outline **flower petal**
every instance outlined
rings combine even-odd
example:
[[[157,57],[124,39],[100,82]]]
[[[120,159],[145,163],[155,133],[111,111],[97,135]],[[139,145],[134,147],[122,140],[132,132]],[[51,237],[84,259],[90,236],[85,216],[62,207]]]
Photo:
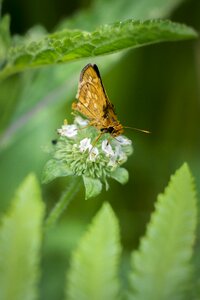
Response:
[[[94,162],[96,159],[99,153],[99,150],[95,147],[93,147],[89,154],[89,159]]]
[[[102,150],[105,152],[106,156],[114,156],[114,152],[112,148],[107,139],[103,141],[102,144]]]
[[[84,138],[84,139],[80,141],[80,143],[79,148],[80,152],[86,152],[84,151],[88,150],[90,151],[92,148],[91,142],[91,138]]]
[[[122,135],[119,136],[115,139],[122,145],[131,145],[132,143],[132,141],[124,136]]]
[[[74,122],[80,126],[87,126],[89,122],[87,119],[84,119],[80,116],[76,116],[74,120]]]
[[[61,136],[65,136],[70,138],[76,136],[77,134],[77,126],[74,124],[70,125],[63,125],[62,128],[57,130],[57,131]]]

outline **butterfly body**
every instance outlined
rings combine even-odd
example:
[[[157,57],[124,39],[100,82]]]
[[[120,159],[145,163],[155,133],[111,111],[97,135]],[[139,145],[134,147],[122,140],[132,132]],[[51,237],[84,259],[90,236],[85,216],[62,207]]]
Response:
[[[83,69],[81,73],[80,78],[77,96],[76,97],[78,101],[72,104],[72,108],[80,113],[89,119],[90,125],[95,127],[102,133],[109,133],[112,137],[116,137],[123,133],[123,127],[118,120],[114,110],[114,106],[113,105],[108,98],[103,85],[98,67],[94,64],[87,64]]]

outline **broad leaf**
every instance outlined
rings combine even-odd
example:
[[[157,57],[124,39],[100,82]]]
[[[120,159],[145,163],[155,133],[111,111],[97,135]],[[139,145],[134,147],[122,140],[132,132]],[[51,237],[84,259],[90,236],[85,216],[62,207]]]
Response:
[[[117,277],[117,266],[121,247],[119,243],[119,232],[118,223],[110,205],[106,203],[101,209],[95,217],[87,232],[81,240],[77,249],[73,254],[67,278],[66,295],[66,299],[71,300],[106,300],[104,299],[114,300],[119,299],[119,283]]]
[[[29,175],[19,187],[13,200],[12,206],[7,215],[3,217],[0,233],[0,299],[5,300],[32,300],[37,298],[37,284],[39,273],[39,252],[41,245],[42,221],[44,213],[44,206],[41,199],[40,190],[38,183],[34,175]]]
[[[43,171],[42,178],[42,183],[48,183],[58,177],[62,177],[72,175],[72,172],[67,168],[65,163],[64,162],[53,159],[50,159],[46,164]]]
[[[197,36],[196,32],[188,26],[161,20],[139,22],[141,21],[126,20],[128,21],[119,22],[109,25],[102,26],[93,32],[89,32],[78,30],[65,30],[52,34],[46,36],[37,41],[29,43],[22,43],[22,45],[10,48],[7,63],[0,73],[0,78],[3,78],[14,73],[30,68],[70,61],[81,58],[90,57],[112,53],[123,49],[139,47],[144,45],[166,41],[173,41],[193,38]]]
[[[146,300],[144,299],[153,300],[184,299],[184,289],[187,289],[190,283],[191,275],[191,266],[190,262],[192,255],[195,236],[195,230],[197,222],[197,213],[195,193],[192,176],[186,163],[171,177],[170,182],[164,193],[158,197],[156,205],[156,210],[153,214],[145,236],[142,240],[138,251],[133,253],[132,258],[132,268],[130,276],[130,284],[131,290],[129,299]]]

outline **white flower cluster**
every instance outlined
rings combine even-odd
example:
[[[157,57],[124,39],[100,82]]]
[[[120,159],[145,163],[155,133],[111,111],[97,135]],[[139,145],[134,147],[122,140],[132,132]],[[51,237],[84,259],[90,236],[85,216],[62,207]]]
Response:
[[[96,144],[95,140],[91,144],[91,138],[85,137],[78,142],[74,144],[75,148],[79,149],[80,153],[84,153],[88,151],[88,157],[91,162],[95,162],[99,157],[100,154],[104,154],[105,157],[109,158],[108,165],[109,167],[113,167],[126,161],[127,155],[124,150],[122,146],[127,146],[132,144],[131,140],[127,139],[126,137],[121,135],[116,138],[112,138],[112,146],[108,139],[103,139],[103,141]],[[67,137],[69,139],[75,139],[81,129],[86,128],[88,124],[88,120],[83,119],[79,116],[77,116],[74,121],[74,124],[68,125],[69,124],[64,124],[61,129],[58,129],[58,133],[63,137]]]

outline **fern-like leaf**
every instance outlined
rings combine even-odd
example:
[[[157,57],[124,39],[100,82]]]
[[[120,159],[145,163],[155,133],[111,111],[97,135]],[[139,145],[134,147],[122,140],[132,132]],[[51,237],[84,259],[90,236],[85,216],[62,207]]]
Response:
[[[99,212],[94,219],[87,233],[83,237],[79,245],[77,250],[73,253],[70,270],[69,270],[67,278],[66,295],[66,299],[71,300],[106,300],[104,299],[114,300],[118,299],[119,293],[119,283],[117,277],[117,267],[120,251],[118,222],[109,204],[104,204]]]
[[[39,269],[38,265],[39,261],[39,250],[41,243],[41,234],[42,230],[41,228],[44,211],[44,207],[41,200],[40,189],[38,183],[33,175],[29,175],[21,185],[17,191],[15,198],[13,199],[12,206],[7,215],[3,217],[0,232],[0,299],[5,300],[33,300],[37,298],[37,290],[36,286],[38,278]]]
[[[187,164],[184,164],[172,177],[170,182],[164,193],[158,197],[156,205],[156,210],[153,214],[150,223],[148,227],[146,236],[142,239],[139,251],[133,253],[132,258],[132,269],[130,277],[130,281],[131,291],[129,295],[129,299],[140,300],[163,300],[184,299],[184,291],[189,283],[191,272],[191,266],[190,261],[193,251],[193,245],[195,237],[195,229],[197,221],[196,200],[192,177]]]

